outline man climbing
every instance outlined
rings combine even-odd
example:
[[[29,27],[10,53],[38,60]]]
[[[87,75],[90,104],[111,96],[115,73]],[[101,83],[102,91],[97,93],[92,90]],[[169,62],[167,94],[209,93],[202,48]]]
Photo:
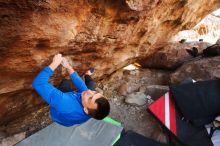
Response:
[[[85,82],[78,76],[77,72],[73,69],[65,58],[60,54],[55,55],[51,64],[43,69],[37,76],[32,83],[33,88],[37,91],[40,96],[49,104],[50,108],[50,113],[52,120],[64,126],[71,126],[76,124],[80,124],[87,121],[91,117],[95,119],[100,120],[106,117],[109,113],[110,109],[110,105],[107,99],[101,94],[95,91],[93,91],[95,87],[95,83],[90,76],[92,74],[91,71],[87,71],[85,78]],[[54,70],[61,64],[67,69],[71,79],[75,86],[78,90],[77,92],[71,91],[70,86],[68,80],[63,80],[60,85],[58,89],[49,83],[48,82],[49,78],[53,75]]]

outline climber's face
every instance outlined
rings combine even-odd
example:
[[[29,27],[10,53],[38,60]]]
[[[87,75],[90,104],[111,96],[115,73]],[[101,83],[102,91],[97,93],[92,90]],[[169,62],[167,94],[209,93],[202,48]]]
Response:
[[[88,113],[88,109],[97,109],[97,105],[96,101],[95,103],[96,99],[103,97],[103,95],[95,91],[89,90],[82,92],[82,97],[81,95],[82,102],[84,109],[85,112]]]

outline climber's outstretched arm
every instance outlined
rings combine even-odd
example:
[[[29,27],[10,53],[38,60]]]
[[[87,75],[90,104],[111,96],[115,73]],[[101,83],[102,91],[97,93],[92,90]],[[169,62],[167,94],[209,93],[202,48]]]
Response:
[[[62,99],[63,101],[63,92],[62,92],[56,88],[48,82],[49,79],[52,75],[55,69],[60,65],[62,60],[62,55],[60,54],[58,54],[54,56],[53,61],[50,65],[42,70],[33,81],[32,84],[32,86],[37,92],[50,106],[57,107],[59,106],[59,103]]]
[[[68,71],[70,75],[71,79],[75,86],[78,90],[78,92],[82,92],[88,90],[88,89],[85,83],[80,77],[77,72],[73,69],[69,63],[66,58],[63,57],[63,59],[62,63],[63,67],[67,68]]]

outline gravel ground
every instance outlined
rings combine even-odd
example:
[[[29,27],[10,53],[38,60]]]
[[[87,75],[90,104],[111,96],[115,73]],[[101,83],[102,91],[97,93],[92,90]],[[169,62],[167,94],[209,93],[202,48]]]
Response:
[[[125,129],[128,130],[132,130],[147,137],[157,140],[157,141],[166,142],[166,138],[159,125],[146,110],[146,106],[136,107],[138,106],[132,106],[125,103],[124,104],[123,98],[119,99],[115,98],[112,100],[110,100],[111,106],[111,111],[110,115],[111,117],[120,121]]]
[[[107,80],[100,83],[99,86],[103,91],[105,96],[109,98],[111,106],[110,116],[115,119],[121,122],[123,126],[126,130],[132,130],[147,137],[151,138],[158,141],[166,143],[166,137],[162,130],[160,126],[150,114],[146,110],[149,103],[145,105],[141,106],[136,106],[125,103],[125,99],[127,95],[135,92],[143,92],[147,95],[146,91],[144,87],[151,85],[167,85],[169,81],[168,82],[169,76],[169,72],[144,69],[137,70],[131,71],[123,70],[119,71],[114,74]],[[127,86],[123,90],[130,90],[124,95],[120,95],[119,91],[124,93],[127,91],[120,91],[120,86],[123,86],[124,83]],[[158,96],[158,94],[153,93],[158,91],[156,90],[151,90],[150,93]]]

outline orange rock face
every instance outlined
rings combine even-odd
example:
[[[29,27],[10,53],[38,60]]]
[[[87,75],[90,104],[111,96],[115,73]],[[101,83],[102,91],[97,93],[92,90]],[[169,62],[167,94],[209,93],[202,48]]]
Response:
[[[93,66],[97,69],[96,78],[102,78],[120,68],[134,61],[138,58],[145,57],[155,52],[159,45],[167,40],[176,33],[183,29],[191,28],[209,13],[218,8],[220,5],[220,0],[212,0],[208,1],[204,0],[185,0],[181,1],[177,0],[116,0],[109,0],[105,1],[99,0],[82,0],[78,1],[64,0],[18,0],[10,1],[0,0],[0,61],[0,124],[7,128],[16,119],[35,111],[44,103],[31,88],[31,82],[38,72],[50,62],[53,55],[59,52],[70,58],[73,62],[73,67],[81,73]],[[62,77],[58,74],[63,71],[59,70],[55,73],[53,80],[55,83]],[[6,135],[17,133],[19,127],[14,126],[15,130],[3,132]]]

